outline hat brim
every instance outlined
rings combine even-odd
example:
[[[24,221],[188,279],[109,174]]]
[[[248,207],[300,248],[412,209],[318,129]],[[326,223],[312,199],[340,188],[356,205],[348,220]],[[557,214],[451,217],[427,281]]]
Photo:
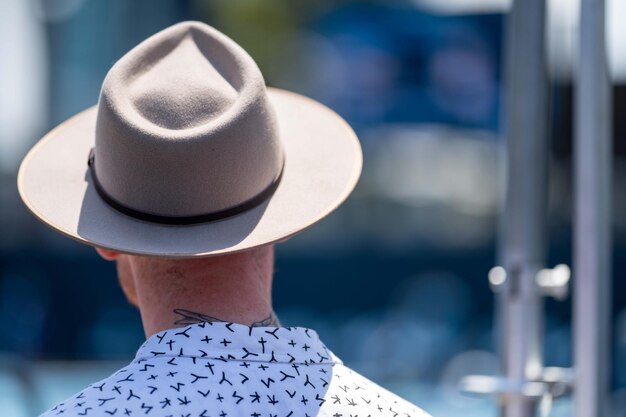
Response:
[[[108,205],[97,193],[88,172],[87,158],[95,140],[96,107],[90,108],[69,119],[50,132],[33,147],[23,161],[18,174],[19,193],[29,210],[44,223],[65,235],[86,244],[130,254],[171,258],[211,256],[241,251],[282,240],[311,226],[329,214],[345,200],[357,183],[362,168],[362,154],[358,139],[346,122],[330,109],[312,100],[294,93],[268,88],[268,94],[278,120],[281,141],[285,152],[285,164],[281,181],[274,193],[264,202],[246,212],[218,221],[189,225],[167,225],[139,220],[121,213]]]

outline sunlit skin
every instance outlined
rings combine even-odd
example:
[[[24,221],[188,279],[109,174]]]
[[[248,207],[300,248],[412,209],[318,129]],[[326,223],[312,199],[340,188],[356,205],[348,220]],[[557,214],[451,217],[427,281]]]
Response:
[[[229,321],[248,325],[267,318],[273,313],[271,295],[274,255],[274,245],[267,245],[242,252],[206,258],[180,259],[167,259],[128,255],[105,249],[96,249],[102,258],[116,263],[119,282],[129,302],[137,307],[140,313],[147,338],[160,331],[181,326],[174,323],[180,318],[173,310],[183,309],[201,313],[223,321]]]

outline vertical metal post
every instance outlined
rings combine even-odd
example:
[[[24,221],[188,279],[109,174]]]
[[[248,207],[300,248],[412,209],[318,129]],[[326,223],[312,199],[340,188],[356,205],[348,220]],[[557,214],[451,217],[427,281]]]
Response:
[[[543,361],[542,343],[543,337],[543,306],[542,297],[536,283],[536,274],[544,266],[546,247],[546,223],[548,176],[548,154],[549,148],[547,123],[549,119],[545,37],[545,17],[546,5],[544,0],[514,0],[507,22],[505,66],[505,131],[507,147],[507,179],[503,221],[499,243],[500,265],[504,266],[507,274],[506,284],[499,294],[498,304],[500,325],[501,349],[505,377],[512,381],[541,380]],[[512,393],[502,397],[502,415],[506,417],[531,417],[535,415],[537,400],[522,393]]]
[[[579,31],[579,48],[576,98],[575,153],[575,210],[574,243],[574,363],[576,374],[574,392],[575,416],[580,417],[600,417],[609,416],[608,403],[610,338],[609,334],[611,269],[610,265],[611,253],[611,184],[612,134],[611,85],[608,73],[605,34],[605,0],[582,0]]]

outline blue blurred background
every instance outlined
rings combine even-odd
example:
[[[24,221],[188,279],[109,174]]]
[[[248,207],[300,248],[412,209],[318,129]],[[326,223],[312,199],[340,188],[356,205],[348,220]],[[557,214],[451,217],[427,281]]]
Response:
[[[130,360],[144,338],[139,315],[125,300],[116,282],[114,266],[99,259],[93,250],[58,235],[34,220],[20,202],[15,185],[16,171],[23,155],[46,131],[77,112],[96,103],[103,78],[112,64],[142,39],[178,21],[192,19],[212,24],[242,45],[256,59],[269,85],[301,92],[328,105],[349,121],[361,139],[365,159],[363,176],[352,198],[327,220],[278,247],[274,295],[276,311],[283,324],[315,327],[332,350],[352,367],[420,405],[435,416],[496,416],[496,399],[461,395],[456,384],[461,376],[473,373],[496,374],[499,366],[493,316],[494,304],[486,276],[494,261],[503,178],[502,139],[499,120],[502,89],[501,50],[508,0],[398,0],[394,1],[246,0],[2,0],[0,7],[0,311],[0,408],[3,416],[31,417]],[[572,64],[578,5],[572,0],[548,1],[548,45],[552,95],[549,266],[570,262],[571,214]],[[610,48],[615,100],[614,284],[613,399],[626,410],[626,284],[620,278],[626,271],[626,144],[626,124],[621,116],[626,105],[626,28],[614,17],[626,14],[626,2],[609,1]],[[546,365],[571,366],[570,302],[546,301]],[[556,401],[553,415],[569,415],[570,401]],[[100,343],[115,338],[117,345]]]

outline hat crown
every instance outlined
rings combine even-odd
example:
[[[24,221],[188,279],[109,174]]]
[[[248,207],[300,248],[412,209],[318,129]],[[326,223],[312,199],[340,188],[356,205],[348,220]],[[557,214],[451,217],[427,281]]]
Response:
[[[254,199],[278,180],[282,166],[282,151],[278,137],[275,118],[267,97],[264,81],[258,68],[250,56],[229,38],[204,23],[184,22],[171,27],[147,39],[125,55],[110,70],[104,82],[99,102],[96,129],[95,172],[102,191],[112,200],[132,210],[158,216],[176,217],[199,216],[232,209]]]
[[[225,78],[201,49],[202,45],[197,42],[192,32],[183,36],[171,52],[163,57],[135,79],[128,93],[131,101],[142,116],[158,126],[169,129],[184,129],[194,127],[205,123],[212,118],[217,117],[232,105],[237,100],[237,90]]]

